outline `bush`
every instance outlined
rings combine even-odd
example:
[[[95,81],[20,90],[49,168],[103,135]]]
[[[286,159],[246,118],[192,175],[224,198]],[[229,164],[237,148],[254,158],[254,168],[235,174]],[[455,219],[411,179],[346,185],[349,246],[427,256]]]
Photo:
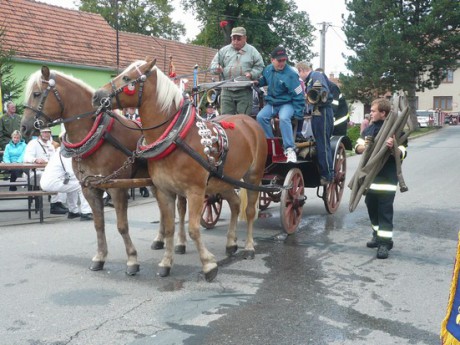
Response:
[[[356,144],[357,139],[360,137],[360,125],[358,124],[356,125],[354,125],[348,128],[347,132],[347,136],[348,136],[352,143],[352,147],[354,147]]]

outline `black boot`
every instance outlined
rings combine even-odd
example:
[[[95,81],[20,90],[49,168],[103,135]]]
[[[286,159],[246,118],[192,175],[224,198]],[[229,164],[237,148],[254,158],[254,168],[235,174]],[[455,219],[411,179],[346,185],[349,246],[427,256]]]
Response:
[[[65,214],[68,212],[68,208],[64,206],[61,202],[57,202],[55,203],[51,203],[50,212],[52,214]]]
[[[373,231],[372,238],[371,240],[366,243],[366,246],[369,248],[377,248],[378,246],[377,239],[377,235],[376,231]]]
[[[150,195],[147,187],[142,187],[141,186],[140,191],[141,196],[145,197],[149,197],[149,195]]]
[[[379,259],[384,259],[388,258],[389,254],[389,252],[392,248],[393,246],[393,242],[387,242],[385,243],[379,243],[376,257]]]

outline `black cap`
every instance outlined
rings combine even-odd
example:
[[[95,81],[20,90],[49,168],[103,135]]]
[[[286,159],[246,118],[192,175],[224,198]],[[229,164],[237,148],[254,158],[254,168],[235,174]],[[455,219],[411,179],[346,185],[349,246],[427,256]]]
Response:
[[[281,46],[277,46],[271,53],[271,57],[275,59],[280,59],[285,58],[287,59],[288,57],[285,48]]]

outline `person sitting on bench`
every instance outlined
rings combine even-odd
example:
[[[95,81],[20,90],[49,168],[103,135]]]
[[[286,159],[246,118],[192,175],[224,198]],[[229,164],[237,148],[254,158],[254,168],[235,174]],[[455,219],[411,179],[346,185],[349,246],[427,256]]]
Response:
[[[303,119],[305,104],[304,92],[300,83],[298,74],[295,69],[287,64],[288,57],[284,47],[280,46],[271,51],[271,64],[264,68],[261,78],[256,83],[261,87],[268,86],[267,94],[265,97],[266,104],[257,115],[257,120],[263,129],[267,138],[273,138],[273,131],[271,123],[271,119],[278,114],[279,118],[279,124],[283,141],[284,154],[287,158],[286,162],[297,162],[292,124],[292,118]]]
[[[22,137],[21,133],[16,129],[11,135],[12,140],[6,145],[5,150],[3,156],[3,163],[23,163],[26,144]],[[19,169],[15,170],[10,170],[10,182],[16,182],[18,177],[22,176],[23,171]],[[17,191],[17,186],[10,186],[8,191]]]
[[[51,134],[51,128],[41,128],[39,137],[33,139],[27,144],[24,156],[24,163],[47,163],[56,150],[52,143]],[[51,205],[50,214],[65,214],[68,212],[68,208],[64,206],[66,199],[66,193],[59,193],[56,195],[51,195]],[[37,179],[37,183],[39,183],[44,170],[37,169],[35,178]]]

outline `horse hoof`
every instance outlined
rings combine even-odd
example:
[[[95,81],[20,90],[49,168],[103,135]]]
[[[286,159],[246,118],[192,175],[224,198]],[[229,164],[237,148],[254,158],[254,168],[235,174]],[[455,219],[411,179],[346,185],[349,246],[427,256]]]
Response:
[[[178,254],[185,254],[186,252],[186,246],[184,245],[179,245],[175,246],[175,253]]]
[[[238,248],[237,245],[232,245],[234,246],[226,247],[226,254],[227,256],[231,256],[236,253]]]
[[[89,267],[90,270],[95,271],[103,270],[103,269],[105,262],[101,261],[94,261],[90,264],[92,265]]]
[[[133,265],[127,266],[126,274],[130,276],[132,276],[136,275],[136,273],[140,271],[140,265],[138,264]]]
[[[153,250],[157,250],[164,249],[164,242],[162,241],[153,241],[152,246],[151,244],[151,249]]]
[[[244,258],[245,259],[249,260],[253,260],[255,257],[255,251],[253,250],[247,250],[249,251],[245,251]]]
[[[211,282],[217,275],[218,271],[218,267],[215,267],[210,271],[206,273],[205,274],[205,279],[207,282]]]
[[[169,276],[171,268],[169,267],[160,267],[159,271],[158,271],[157,275],[161,277],[165,277]]]

